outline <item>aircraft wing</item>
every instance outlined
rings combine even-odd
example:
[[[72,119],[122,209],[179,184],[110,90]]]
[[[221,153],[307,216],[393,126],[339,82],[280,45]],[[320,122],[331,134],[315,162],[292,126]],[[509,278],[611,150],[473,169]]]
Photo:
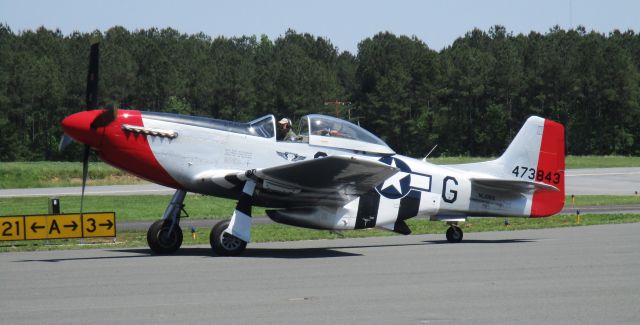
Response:
[[[349,187],[358,194],[363,194],[399,171],[397,168],[378,162],[354,157],[342,156],[330,156],[322,158],[304,161],[268,168],[257,170],[255,175],[265,181],[279,185],[303,190],[320,191],[334,191],[345,186]]]
[[[342,204],[369,191],[389,177],[397,173],[399,169],[379,162],[360,158],[344,156],[330,156],[322,158],[297,162],[285,165],[262,169],[255,171],[255,177],[262,180],[262,190],[259,195],[264,199],[272,198],[291,203],[286,205],[324,204],[333,205]]]
[[[532,192],[537,190],[558,192],[560,190],[558,188],[552,185],[534,181],[524,180],[498,179],[499,178],[471,178],[470,180],[473,184],[490,188],[502,189],[511,191],[526,192]]]

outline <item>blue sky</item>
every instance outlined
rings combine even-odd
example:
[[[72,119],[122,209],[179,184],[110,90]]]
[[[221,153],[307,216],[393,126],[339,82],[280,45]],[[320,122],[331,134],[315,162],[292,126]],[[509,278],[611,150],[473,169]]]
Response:
[[[414,1],[405,0],[383,1],[372,0],[366,1],[331,0],[312,1],[278,0],[262,1],[254,0],[218,1],[188,0],[177,1],[159,0],[120,0],[102,1],[80,0],[55,1],[35,0],[0,0],[0,22],[7,24],[16,32],[43,26],[52,29],[59,28],[65,35],[75,31],[87,32],[98,29],[104,31],[113,26],[120,25],[132,30],[153,27],[172,27],[184,33],[196,33],[201,31],[211,36],[268,35],[272,40],[283,34],[289,28],[327,38],[340,49],[356,53],[360,41],[381,31],[389,31],[399,35],[415,35],[433,49],[438,50],[449,45],[457,38],[475,27],[486,30],[497,23],[516,33],[527,33],[532,30],[544,33],[556,24],[566,29],[580,25],[590,30],[607,33],[615,29],[640,31],[640,1],[626,0],[562,0],[510,1],[506,0]]]

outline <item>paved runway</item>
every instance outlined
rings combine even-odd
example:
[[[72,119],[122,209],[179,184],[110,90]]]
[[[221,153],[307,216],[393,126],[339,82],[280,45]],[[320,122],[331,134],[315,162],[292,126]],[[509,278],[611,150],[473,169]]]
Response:
[[[640,168],[599,168],[597,169],[571,169],[566,171],[566,192],[568,196],[572,194],[579,195],[633,195],[635,191],[640,191]],[[166,195],[173,194],[173,189],[154,184],[140,184],[132,185],[90,186],[86,188],[86,195]],[[81,187],[59,187],[54,188],[14,189],[0,189],[0,198],[12,197],[63,196],[81,195]]]
[[[565,176],[565,191],[567,195],[634,195],[637,190],[640,194],[640,168],[597,168],[593,169],[571,169],[566,171]]]
[[[446,244],[436,235],[258,244],[251,244],[245,257],[228,258],[211,256],[209,248],[186,248],[177,256],[149,256],[147,249],[94,250],[0,253],[0,323],[6,324],[223,323],[254,324],[594,324],[640,324],[640,235],[640,224],[625,224],[557,229],[466,234],[464,243]]]
[[[84,194],[90,196],[95,195],[168,195],[173,194],[176,190],[156,184],[137,184],[135,185],[117,185],[95,186],[87,186]],[[0,198],[13,197],[39,197],[44,196],[48,197],[55,196],[80,196],[81,192],[81,187],[53,187],[49,188],[39,188],[17,189],[4,189],[0,190]]]

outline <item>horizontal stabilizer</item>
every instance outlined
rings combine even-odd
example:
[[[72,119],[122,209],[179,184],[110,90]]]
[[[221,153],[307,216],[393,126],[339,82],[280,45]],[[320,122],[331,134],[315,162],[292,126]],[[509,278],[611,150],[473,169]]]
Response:
[[[552,185],[540,182],[525,180],[504,179],[490,178],[471,178],[470,180],[474,186],[475,185],[492,188],[502,189],[512,191],[516,191],[526,193],[537,191],[547,191],[558,192],[561,190],[556,187]]]

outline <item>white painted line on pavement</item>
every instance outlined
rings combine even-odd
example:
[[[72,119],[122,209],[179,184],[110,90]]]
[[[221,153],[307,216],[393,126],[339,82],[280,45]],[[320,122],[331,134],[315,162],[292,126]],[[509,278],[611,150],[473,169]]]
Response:
[[[156,190],[134,190],[136,191],[128,190],[121,190],[101,191],[97,191],[85,192],[85,196],[88,195],[95,195],[125,193],[129,193],[133,195],[140,193],[153,193],[164,192],[171,193],[173,190],[165,190],[160,189]],[[27,197],[50,196],[56,195],[65,196],[80,196],[81,192],[77,192],[64,192],[44,193],[40,193],[18,194],[20,193],[12,194],[0,194],[0,198],[9,197]]]

